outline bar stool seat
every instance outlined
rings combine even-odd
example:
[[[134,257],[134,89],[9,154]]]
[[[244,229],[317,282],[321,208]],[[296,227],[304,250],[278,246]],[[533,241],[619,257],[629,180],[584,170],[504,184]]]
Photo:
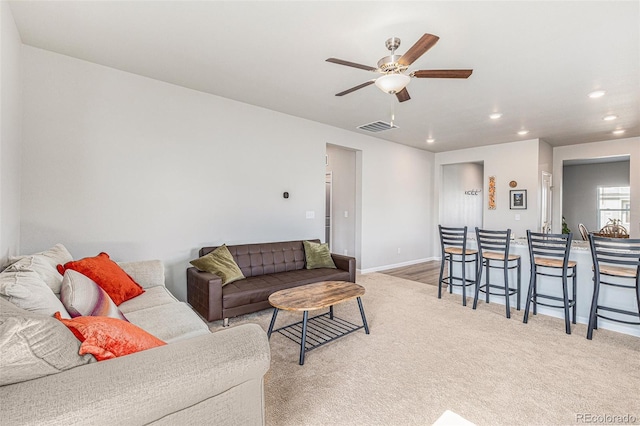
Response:
[[[531,268],[531,274],[523,321],[526,325],[529,318],[530,307],[533,302],[533,314],[536,315],[538,305],[554,308],[559,308],[564,310],[565,329],[567,334],[571,334],[570,315],[572,324],[576,324],[577,262],[569,260],[573,233],[563,234],[554,234],[534,233],[527,229],[527,236]],[[537,279],[538,275],[561,279],[562,285],[562,297],[547,294],[539,293]],[[557,304],[541,302],[538,298],[563,303]],[[570,296],[567,282],[570,277],[572,279],[571,294]]]
[[[454,247],[446,247],[444,251],[449,254],[461,255],[464,253],[463,252],[462,248]],[[464,252],[465,255],[473,255],[478,253],[478,251],[473,249],[465,249]]]
[[[534,259],[535,265],[540,266],[556,268],[563,268],[563,261],[560,259],[556,259],[540,257],[535,257]],[[573,268],[578,264],[574,261],[569,260],[567,264],[567,268]]]
[[[624,278],[635,278],[637,275],[637,270],[629,268],[619,267],[608,265],[601,265],[599,269],[602,274]],[[595,270],[594,266],[591,271]]]
[[[478,251],[476,250],[467,248],[467,227],[457,228],[438,225],[441,245],[441,264],[438,285],[438,298],[441,298],[442,286],[445,283],[448,287],[451,294],[453,286],[461,286],[462,290],[462,304],[466,307],[466,287],[472,285],[476,284],[476,272],[478,261]],[[471,262],[475,262],[473,273],[469,279],[466,275],[466,265]],[[461,263],[461,274],[457,276],[454,274],[453,263]],[[444,277],[444,269],[447,262],[449,263],[449,272],[448,277]]]
[[[505,296],[506,317],[510,319],[510,304],[509,297],[515,294],[517,298],[516,308],[520,311],[521,275],[521,259],[519,255],[511,254],[509,252],[511,230],[501,231],[482,230],[477,227],[475,229],[481,263],[478,268],[476,289],[474,300],[473,309],[476,309],[480,292],[485,293],[485,302],[489,303],[490,295]],[[491,268],[503,269],[503,284],[495,284],[490,281],[490,272]],[[514,288],[509,286],[508,271],[511,269],[517,269],[517,286]],[[486,277],[484,286],[482,283],[482,272],[484,268],[486,271]]]
[[[589,234],[589,240],[593,263],[593,272],[594,290],[589,319],[587,339],[592,340],[594,330],[598,328],[598,318],[600,318],[631,325],[640,325],[640,321],[631,321],[626,317],[634,317],[640,319],[640,239],[624,239],[603,237]],[[636,302],[636,311],[613,306],[605,299],[600,305],[599,296],[601,285],[605,285],[618,288],[634,290]],[[604,315],[602,311],[615,313],[615,317]]]
[[[481,256],[485,259],[498,260],[504,260],[504,253],[490,252],[484,252],[483,250],[483,255]],[[519,255],[509,254],[508,257],[508,261],[516,260],[520,258],[520,256]]]

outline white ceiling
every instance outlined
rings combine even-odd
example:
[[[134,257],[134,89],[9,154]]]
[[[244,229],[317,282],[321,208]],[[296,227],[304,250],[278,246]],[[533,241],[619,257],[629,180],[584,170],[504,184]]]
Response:
[[[259,1],[255,2],[183,1],[16,1],[9,3],[22,39],[26,44],[171,83],[353,131],[436,152],[540,137],[554,146],[640,136],[640,1],[537,1],[331,2]],[[388,53],[384,40],[394,35],[403,41],[397,53],[402,54],[425,33],[437,34],[441,40],[411,66],[409,70],[473,68],[470,79],[413,79],[407,88],[412,99],[401,104],[372,85],[339,98],[334,94],[376,77],[375,73],[325,62],[325,58],[334,57],[371,66]],[[372,134],[356,130],[356,126],[379,120],[388,122],[393,111],[398,129]],[[606,96],[591,100],[586,94],[596,89],[606,89]],[[488,115],[496,110],[504,114],[500,120],[489,120]],[[610,123],[601,119],[609,113],[619,117]],[[616,128],[626,129],[622,137],[610,134]],[[516,135],[523,127],[531,131],[525,136]],[[431,145],[424,141],[430,136],[437,140]]]

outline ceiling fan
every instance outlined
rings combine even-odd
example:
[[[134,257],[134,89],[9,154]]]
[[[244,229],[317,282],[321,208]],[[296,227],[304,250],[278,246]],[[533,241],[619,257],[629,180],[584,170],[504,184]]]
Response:
[[[384,57],[378,61],[377,68],[335,58],[327,58],[327,62],[353,67],[382,74],[381,76],[336,94],[336,96],[342,96],[368,86],[374,84],[383,91],[390,94],[395,94],[400,103],[411,99],[406,88],[411,78],[468,78],[472,73],[472,69],[456,70],[417,70],[406,73],[409,66],[438,42],[439,37],[431,34],[424,34],[403,56],[396,55],[395,51],[400,45],[401,40],[396,37],[389,38],[385,43],[386,48],[391,51],[391,55]]]

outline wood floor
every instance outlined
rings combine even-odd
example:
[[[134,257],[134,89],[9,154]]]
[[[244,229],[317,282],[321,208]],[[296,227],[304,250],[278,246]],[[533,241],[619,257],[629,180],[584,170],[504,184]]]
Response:
[[[404,267],[397,268],[389,270],[381,271],[379,272],[381,273],[401,278],[437,286],[438,284],[439,271],[441,262],[439,261],[430,261]],[[446,275],[446,268],[445,270],[445,277]]]

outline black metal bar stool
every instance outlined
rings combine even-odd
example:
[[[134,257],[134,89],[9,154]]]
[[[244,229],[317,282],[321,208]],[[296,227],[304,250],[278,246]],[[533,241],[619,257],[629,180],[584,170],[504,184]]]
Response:
[[[467,227],[460,228],[444,227],[439,225],[439,230],[441,246],[441,263],[438,286],[438,298],[441,298],[442,286],[443,283],[448,285],[450,294],[452,291],[452,286],[462,286],[462,304],[466,307],[466,287],[476,283],[476,276],[475,272],[478,264],[478,250],[467,249]],[[475,261],[473,279],[466,277],[466,264]],[[453,263],[461,263],[461,276],[454,276],[453,271]],[[448,260],[449,264],[449,272],[448,277],[443,277],[445,264]],[[454,283],[454,280],[460,281],[460,283]]]
[[[572,238],[573,233],[563,234],[554,234],[534,233],[527,229],[527,236],[531,268],[531,275],[523,322],[527,324],[530,310],[530,304],[533,303],[533,314],[537,315],[537,305],[556,308],[564,309],[565,328],[567,334],[571,334],[570,315],[569,308],[572,308],[571,316],[573,324],[576,324],[576,301],[577,265],[575,261],[569,260]],[[537,275],[561,278],[562,284],[563,297],[538,293]],[[538,298],[562,302],[562,305],[539,302]],[[570,297],[568,290],[567,278],[572,278],[572,292]]]
[[[589,234],[589,239],[593,263],[594,277],[594,290],[588,326],[587,339],[592,340],[593,330],[597,328],[598,317],[617,322],[634,325],[640,325],[640,322],[634,322],[606,316],[598,312],[607,311],[628,316],[640,317],[640,287],[639,283],[640,269],[640,239],[605,238]],[[636,312],[600,305],[598,300],[601,284],[626,289],[635,289],[635,293],[638,311]],[[631,280],[634,284],[620,284],[623,279]],[[615,278],[616,282],[611,282],[611,278]]]
[[[519,255],[509,254],[509,250],[511,230],[501,231],[482,230],[476,227],[475,229],[477,240],[479,256],[481,263],[478,269],[477,282],[473,306],[473,310],[477,307],[479,292],[485,293],[485,302],[489,303],[490,295],[497,295],[505,297],[506,312],[506,317],[510,319],[510,296],[516,294],[517,300],[517,310],[520,310],[521,278],[521,259]],[[490,272],[491,268],[498,268],[503,269],[504,280],[504,284],[499,285],[490,283]],[[509,287],[508,272],[510,269],[517,269],[517,284],[515,288]],[[486,277],[485,284],[481,286],[481,282],[483,267],[486,271]],[[496,292],[490,290],[495,288]],[[493,260],[494,264],[490,264]]]

